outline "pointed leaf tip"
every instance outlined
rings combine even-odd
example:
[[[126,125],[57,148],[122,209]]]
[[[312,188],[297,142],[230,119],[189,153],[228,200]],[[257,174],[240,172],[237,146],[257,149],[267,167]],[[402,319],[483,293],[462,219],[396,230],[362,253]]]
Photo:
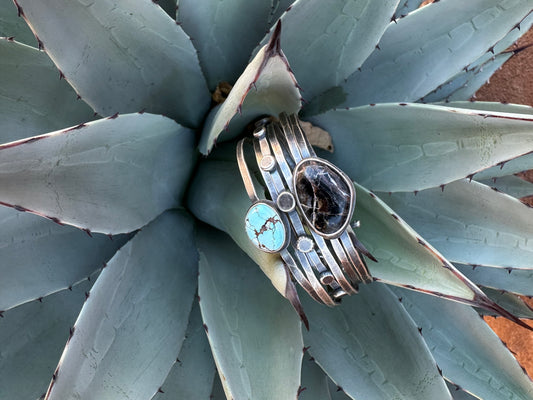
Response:
[[[530,331],[533,331],[533,326],[529,325],[513,314],[491,300],[484,294],[481,298],[476,299],[479,306],[489,311],[492,311],[499,315]]]
[[[222,105],[212,111],[205,125],[200,142],[200,151],[204,154],[208,154],[217,141],[235,138],[242,133],[247,124],[257,118],[268,115],[277,117],[282,112],[289,114],[297,113],[301,107],[301,97],[298,84],[290,68],[288,60],[282,52],[280,42],[281,24],[277,24],[269,42],[264,46],[259,51],[236,82],[228,96]]]
[[[281,54],[281,26],[282,28],[281,20],[278,20],[273,33],[267,45],[267,54]]]

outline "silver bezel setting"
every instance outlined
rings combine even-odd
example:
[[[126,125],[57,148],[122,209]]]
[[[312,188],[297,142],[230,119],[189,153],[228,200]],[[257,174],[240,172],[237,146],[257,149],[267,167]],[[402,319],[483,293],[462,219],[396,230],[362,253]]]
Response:
[[[277,199],[276,202],[278,209],[283,212],[286,213],[292,212],[296,207],[296,201],[295,197],[291,192],[287,191],[284,191],[279,194]],[[291,204],[288,208],[283,202],[283,198],[290,198],[291,200]]]
[[[290,233],[289,224],[285,215],[277,209],[276,205],[272,201],[268,200],[261,200],[253,203],[248,209],[245,216],[245,222],[244,226],[246,231],[246,221],[251,210],[259,204],[263,204],[271,209],[279,216],[284,228],[285,234],[285,239],[283,243],[279,248],[275,250],[271,250],[259,247],[251,240],[255,247],[264,252],[269,253],[275,254],[280,252],[286,248],[290,242],[291,237]]]
[[[348,214],[346,220],[338,230],[330,234],[326,234],[316,229],[312,222],[307,217],[304,211],[296,190],[296,174],[293,175],[292,188],[291,188],[295,198],[298,208],[308,227],[318,234],[326,239],[335,239],[342,235],[342,234],[350,224],[353,214],[355,206],[355,190],[352,182],[346,174],[337,167],[328,161],[318,157],[303,158],[295,167],[293,171],[298,171],[304,164],[312,162],[322,163],[330,168],[338,174],[345,182],[349,190],[350,202]]]
[[[314,242],[310,237],[306,236],[301,236],[297,238],[296,246],[297,250],[303,253],[308,253],[314,250],[315,247]]]

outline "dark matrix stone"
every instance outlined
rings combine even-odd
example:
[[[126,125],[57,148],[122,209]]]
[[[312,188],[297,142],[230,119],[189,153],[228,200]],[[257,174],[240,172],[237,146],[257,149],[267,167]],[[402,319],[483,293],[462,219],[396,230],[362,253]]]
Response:
[[[295,172],[295,190],[302,210],[308,222],[313,225],[318,232],[328,235],[333,234],[343,227],[350,213],[350,189],[345,179],[333,169],[326,164],[315,160],[310,160],[301,164]]]

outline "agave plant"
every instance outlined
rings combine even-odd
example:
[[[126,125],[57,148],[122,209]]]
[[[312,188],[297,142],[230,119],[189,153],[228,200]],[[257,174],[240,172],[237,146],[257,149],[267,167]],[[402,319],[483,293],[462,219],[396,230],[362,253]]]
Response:
[[[533,166],[533,109],[527,106],[468,101],[478,89],[513,53],[505,50],[533,25],[533,0],[443,0],[420,8],[421,0],[276,0],[176,1],[122,0],[18,0],[0,5],[0,133],[0,193],[2,232],[0,236],[0,398],[5,399],[296,399],[533,399],[533,384],[504,345],[478,315],[497,312],[527,327],[521,319],[533,316],[517,295],[533,295],[533,212],[516,198],[533,192],[533,185],[512,175]],[[303,292],[295,296],[295,285],[279,255],[259,252],[246,237],[243,218],[250,205],[234,158],[237,140],[250,134],[249,125],[261,117],[295,113],[331,138],[332,151],[319,152],[355,180],[357,235],[378,261],[367,263],[375,280],[334,308],[318,304]]]

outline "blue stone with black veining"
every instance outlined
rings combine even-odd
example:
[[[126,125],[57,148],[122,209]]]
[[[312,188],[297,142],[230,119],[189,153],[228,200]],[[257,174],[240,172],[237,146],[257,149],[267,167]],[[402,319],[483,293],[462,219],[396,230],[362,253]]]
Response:
[[[267,204],[263,203],[256,203],[249,209],[245,219],[246,227],[246,233],[255,246],[264,251],[271,252],[278,252],[284,247],[287,237],[285,226],[278,212],[274,208]]]

